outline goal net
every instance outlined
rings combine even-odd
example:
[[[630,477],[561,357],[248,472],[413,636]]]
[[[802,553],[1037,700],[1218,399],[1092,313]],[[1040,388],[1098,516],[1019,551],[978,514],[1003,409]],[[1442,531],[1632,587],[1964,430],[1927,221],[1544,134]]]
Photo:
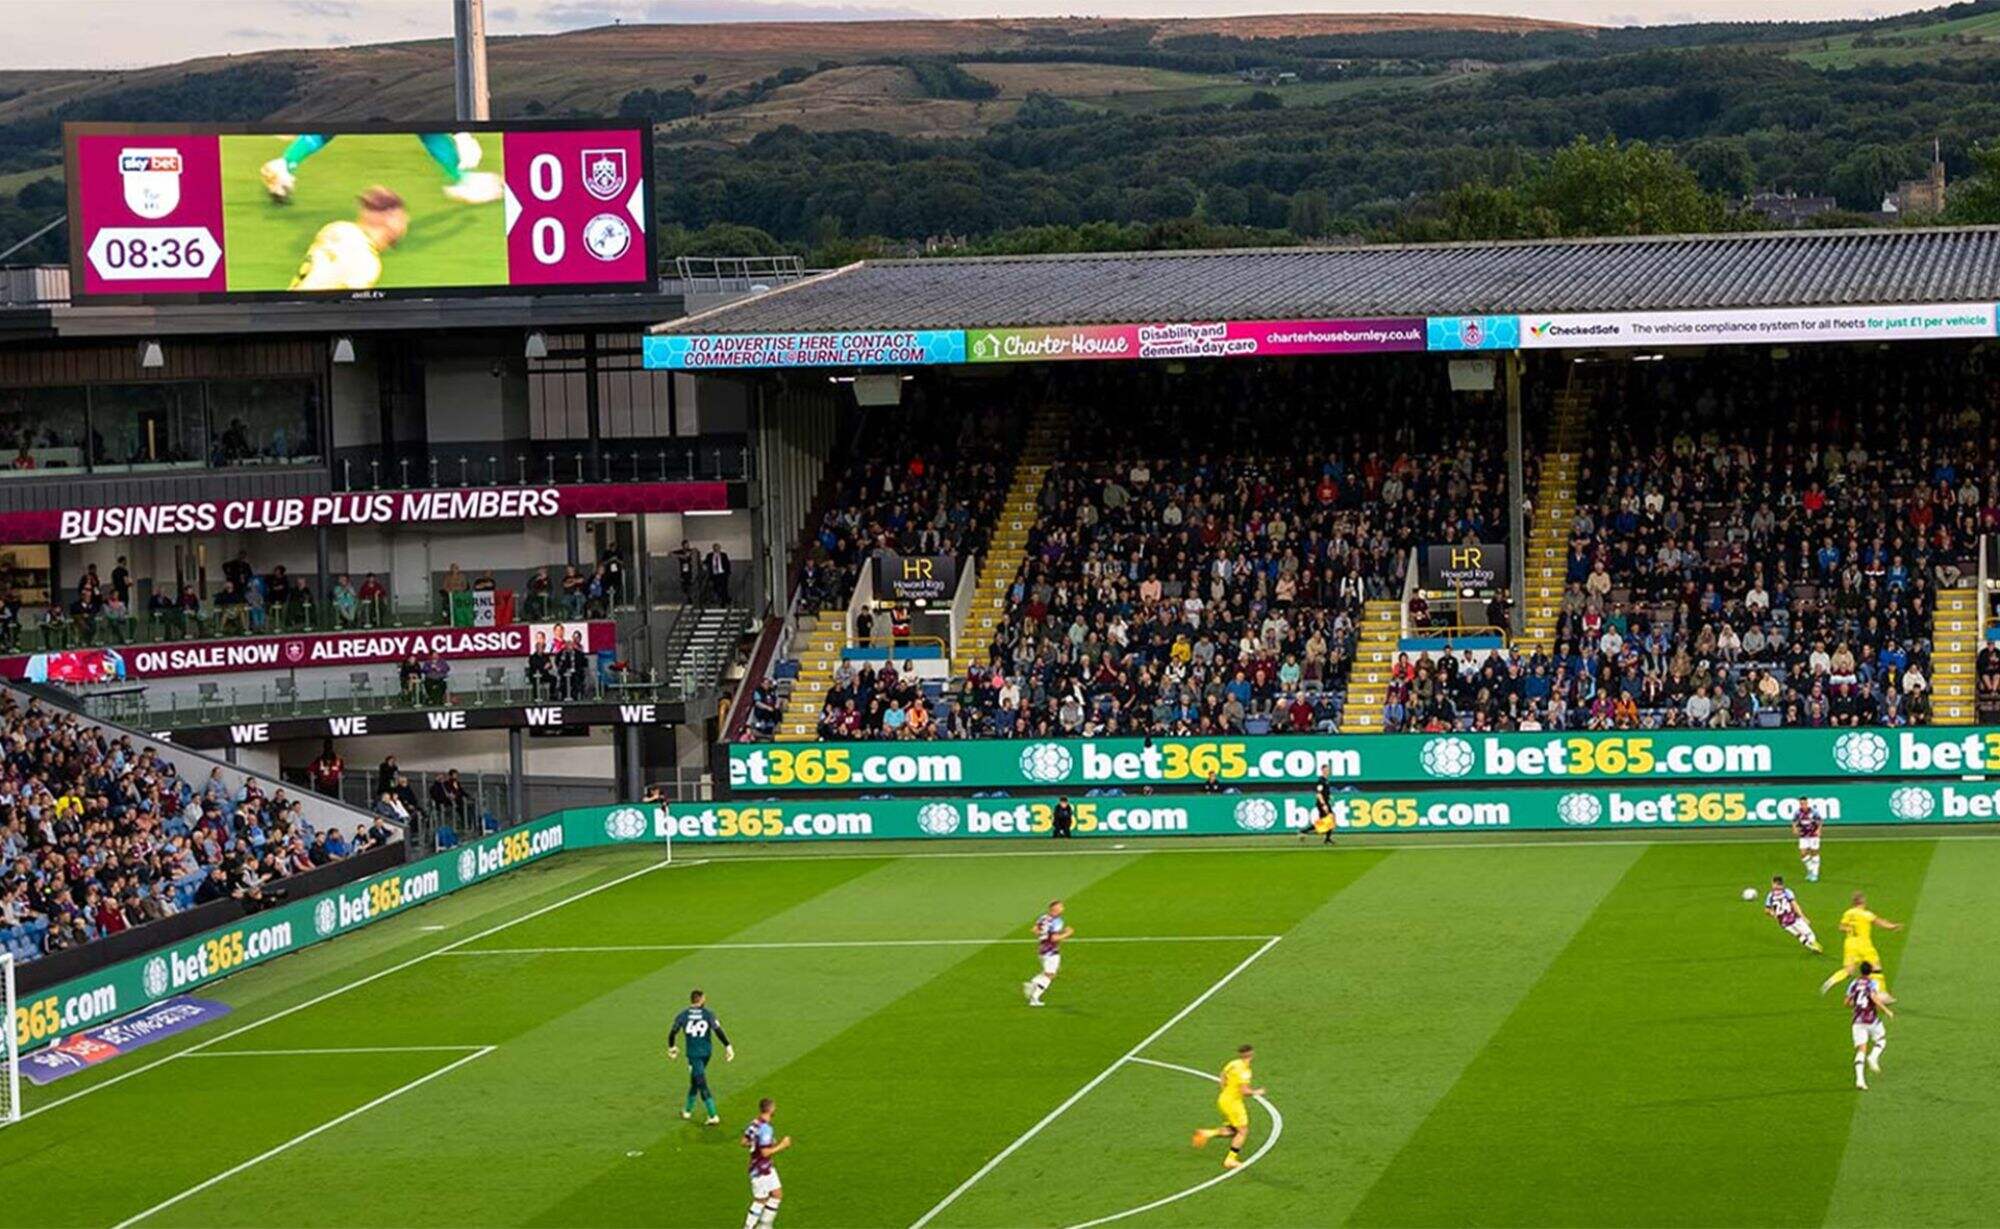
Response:
[[[4,1034],[4,1070],[0,1070],[0,1127],[18,1121],[20,1117],[20,1107],[18,1023],[14,959],[11,954],[0,952],[0,1005],[4,1005],[4,1016],[0,1016],[0,1034]]]

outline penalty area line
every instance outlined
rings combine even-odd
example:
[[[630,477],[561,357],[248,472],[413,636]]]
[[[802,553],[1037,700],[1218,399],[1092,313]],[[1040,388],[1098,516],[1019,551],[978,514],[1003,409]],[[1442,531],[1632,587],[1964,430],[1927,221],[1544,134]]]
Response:
[[[1280,942],[1280,937],[1273,936],[1130,1049],[1106,1067],[983,1165],[913,1223],[909,1229],[922,1229],[969,1190],[1121,1068],[1199,1008]]]
[[[981,947],[1033,941],[1010,936],[990,938],[952,938],[694,943],[680,944],[585,945],[514,948],[459,949],[448,954],[460,957],[669,952],[954,947]],[[1260,942],[1276,938],[1265,934],[1215,934],[1211,935],[1110,936],[1076,937],[1066,942],[1090,944],[1210,942]]]
[[[1280,1111],[1265,1096],[1259,1095],[1254,1098],[1271,1119],[1271,1130],[1261,1145],[1237,1168],[1229,1169],[1185,1189],[1138,1206],[1072,1225],[1067,1229],[1090,1229],[1138,1215],[1175,1203],[1244,1173],[1264,1157],[1281,1138],[1284,1128],[1284,1119]],[[1129,1058],[1129,1062],[1187,1074],[1209,1083],[1215,1082],[1215,1075],[1195,1068],[1136,1055]]]
[[[24,1121],[119,1083],[304,1010],[520,924],[658,870],[704,865],[706,860],[677,863],[665,861],[651,863],[479,931],[349,982],[293,1005],[261,1017],[179,1051],[109,1077],[80,1090],[25,1111],[17,1121]]]
[[[113,1229],[125,1229],[291,1149],[492,1052],[496,1047],[486,1045],[450,1063],[287,1140],[257,1155],[180,1192],[119,1223]]]

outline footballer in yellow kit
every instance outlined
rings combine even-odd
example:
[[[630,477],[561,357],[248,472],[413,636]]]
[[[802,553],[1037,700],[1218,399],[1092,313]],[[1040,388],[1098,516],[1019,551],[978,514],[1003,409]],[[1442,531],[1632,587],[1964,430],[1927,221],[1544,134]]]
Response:
[[[331,222],[320,229],[288,288],[307,291],[372,290],[382,276],[382,254],[399,242],[408,231],[408,214],[402,197],[386,187],[374,186],[359,194],[356,220]]]
[[[1902,929],[1900,924],[1876,914],[1868,908],[1865,893],[1857,892],[1852,895],[1852,906],[1841,915],[1839,928],[1843,934],[1843,966],[1821,985],[1822,994],[1844,979],[1851,977],[1864,962],[1873,968],[1876,986],[1886,989],[1886,981],[1881,960],[1872,940],[1872,927],[1879,925],[1886,930]]]
[[[1223,1162],[1224,1167],[1232,1169],[1243,1164],[1241,1154],[1248,1137],[1249,1121],[1246,1098],[1263,1095],[1264,1090],[1253,1085],[1252,1063],[1254,1059],[1254,1046],[1244,1045],[1239,1048],[1237,1057],[1226,1065],[1219,1078],[1220,1089],[1216,1104],[1224,1119],[1223,1127],[1197,1129],[1192,1142],[1196,1148],[1204,1147],[1210,1139],[1223,1135],[1231,1136],[1229,1151]]]

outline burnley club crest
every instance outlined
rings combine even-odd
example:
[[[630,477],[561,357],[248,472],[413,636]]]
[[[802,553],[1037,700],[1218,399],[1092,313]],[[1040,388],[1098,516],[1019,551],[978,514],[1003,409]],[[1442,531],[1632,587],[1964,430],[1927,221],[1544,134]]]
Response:
[[[584,186],[591,195],[601,201],[611,201],[623,194],[628,178],[626,150],[613,148],[585,149],[581,155]]]

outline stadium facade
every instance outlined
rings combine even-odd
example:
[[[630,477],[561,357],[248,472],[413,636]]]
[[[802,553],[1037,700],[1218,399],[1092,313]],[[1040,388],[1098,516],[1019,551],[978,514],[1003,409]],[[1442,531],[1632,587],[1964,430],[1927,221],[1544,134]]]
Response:
[[[12,270],[0,310],[1,553],[8,610],[0,636],[0,678],[64,690],[88,713],[296,779],[329,739],[350,767],[350,801],[372,801],[375,763],[393,752],[418,786],[449,769],[489,784],[478,805],[504,823],[560,805],[635,796],[645,784],[696,776],[744,622],[783,581],[764,548],[776,518],[795,526],[837,428],[830,394],[765,407],[740,384],[643,370],[639,336],[646,326],[785,270],[712,268],[645,293],[510,294],[377,300],[119,304],[69,301],[65,269]],[[728,556],[722,580],[703,573],[697,602],[683,594],[674,555],[684,541]],[[531,651],[557,633],[582,649],[571,673],[530,678]],[[83,584],[120,595],[119,606],[77,604]]]

